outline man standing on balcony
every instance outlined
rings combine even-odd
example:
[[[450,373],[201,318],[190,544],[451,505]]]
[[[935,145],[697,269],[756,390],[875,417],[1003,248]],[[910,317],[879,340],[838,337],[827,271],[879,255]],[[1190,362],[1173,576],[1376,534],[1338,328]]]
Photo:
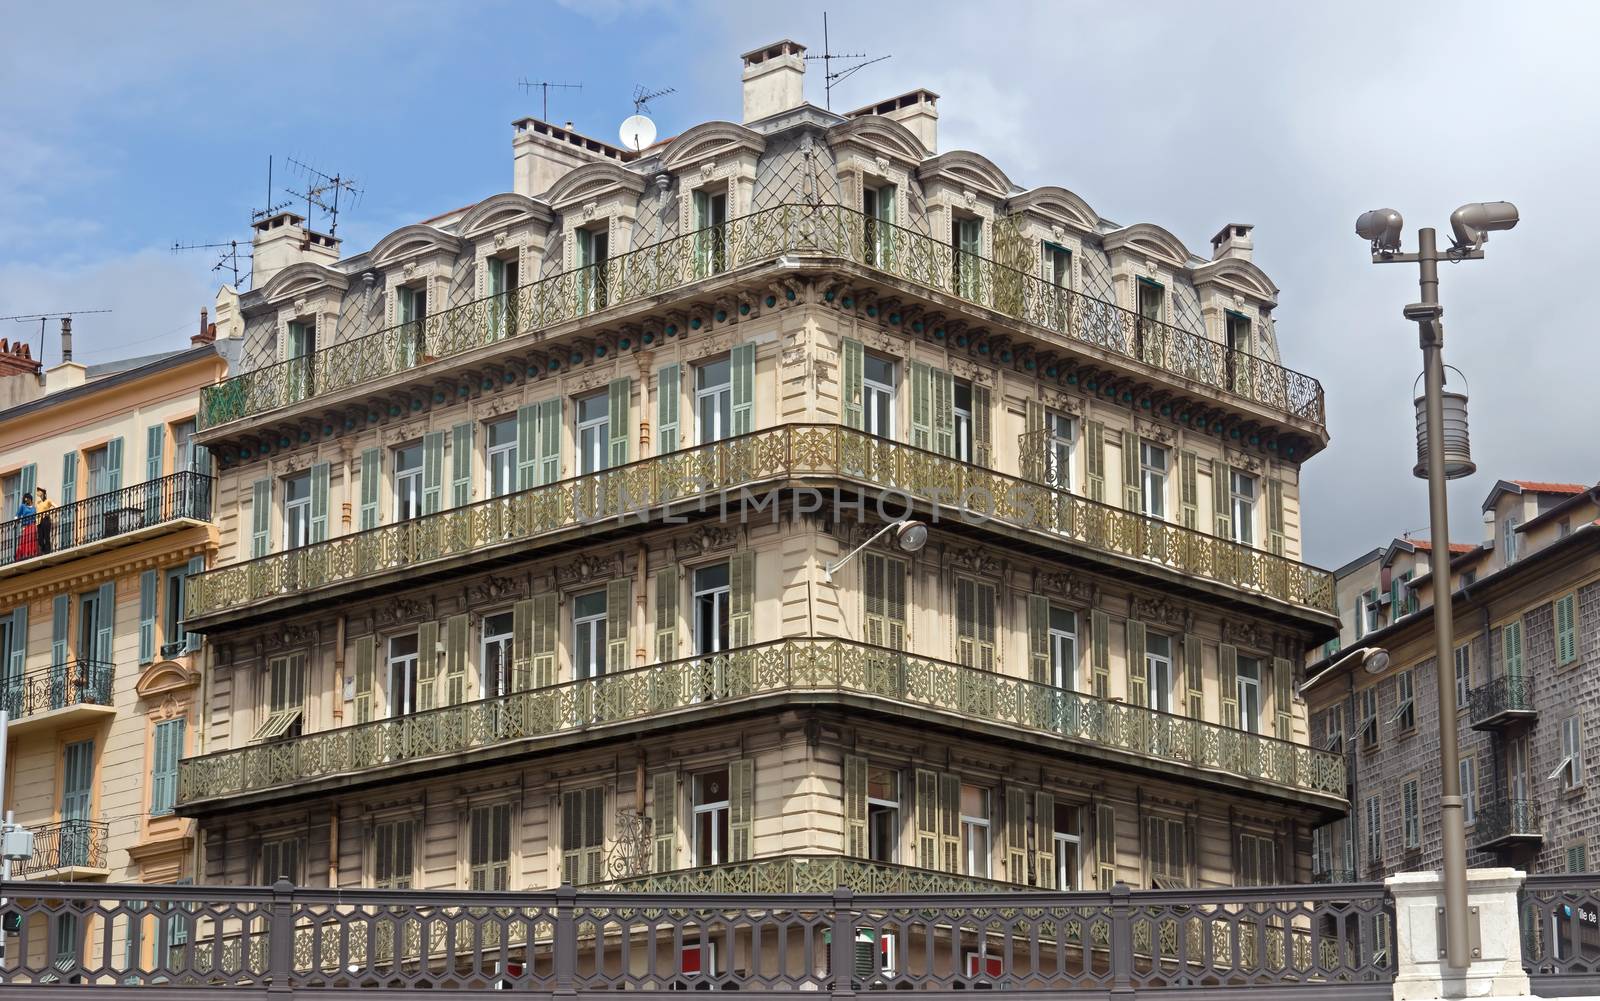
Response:
[[[53,517],[51,513],[55,507],[54,503],[49,498],[46,490],[42,487],[37,489],[36,511],[37,515],[37,536],[39,552],[42,554],[51,552],[51,546],[53,523]]]

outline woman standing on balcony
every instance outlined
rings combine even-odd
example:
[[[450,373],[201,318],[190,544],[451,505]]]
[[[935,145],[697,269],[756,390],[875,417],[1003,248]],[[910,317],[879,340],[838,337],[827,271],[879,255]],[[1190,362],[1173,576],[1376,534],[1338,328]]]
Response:
[[[46,489],[41,487],[37,489],[36,511],[37,515],[37,535],[38,549],[41,554],[50,552],[53,522],[53,512],[55,505],[49,498]]]
[[[36,511],[31,493],[24,493],[16,514],[20,527],[20,531],[14,557],[18,561],[36,556],[39,552],[37,536]]]

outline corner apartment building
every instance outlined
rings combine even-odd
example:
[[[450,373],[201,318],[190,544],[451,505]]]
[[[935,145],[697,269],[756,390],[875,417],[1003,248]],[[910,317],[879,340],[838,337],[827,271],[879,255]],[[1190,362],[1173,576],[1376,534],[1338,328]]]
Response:
[[[1469,865],[1516,865],[1530,872],[1586,872],[1597,846],[1587,767],[1600,740],[1600,688],[1586,671],[1600,651],[1600,487],[1502,479],[1483,502],[1485,539],[1477,545],[1451,544],[1454,629],[1453,677],[1456,688],[1462,783],[1468,829]],[[1340,882],[1440,866],[1438,819],[1438,711],[1434,653],[1433,586],[1424,542],[1398,540],[1366,561],[1367,627],[1348,646],[1313,665],[1305,688],[1314,745],[1346,754],[1351,782],[1352,816],[1316,833],[1318,875]],[[1389,652],[1389,667],[1375,676],[1360,669],[1358,653],[1373,647]]]
[[[193,875],[193,823],[174,814],[178,760],[194,741],[201,671],[200,636],[185,629],[182,604],[188,580],[207,566],[217,547],[210,459],[194,438],[199,389],[225,377],[236,341],[219,340],[202,312],[201,329],[187,350],[86,365],[72,359],[70,320],[63,324],[63,363],[43,372],[38,361],[8,367],[0,379],[0,495],[5,521],[0,524],[0,705],[10,716],[3,804],[36,836],[34,856],[12,867],[15,879],[174,882]],[[22,496],[44,494],[55,504],[48,512],[18,517]]]
[[[254,288],[242,295],[243,371],[203,391],[198,438],[217,458],[218,565],[190,582],[186,623],[209,640],[200,740],[179,767],[178,812],[200,825],[202,877],[220,883],[536,889],[572,884],[704,889],[933,888],[1009,883],[1053,887],[1262,884],[1308,878],[1312,829],[1345,812],[1344,758],[1309,747],[1296,664],[1336,629],[1332,575],[1300,562],[1299,469],[1327,444],[1321,385],[1279,364],[1274,284],[1252,260],[1251,226],[1228,224],[1200,257],[1159,225],[1112,223],[1064,187],[1022,188],[981,153],[937,148],[937,96],[922,89],[843,115],[803,101],[804,47],[786,40],[744,55],[744,121],[709,121],[637,153],[530,118],[514,123],[512,190],[395,232],[353,256],[291,214],[257,224]],[[927,525],[924,547],[896,545],[904,517]]]

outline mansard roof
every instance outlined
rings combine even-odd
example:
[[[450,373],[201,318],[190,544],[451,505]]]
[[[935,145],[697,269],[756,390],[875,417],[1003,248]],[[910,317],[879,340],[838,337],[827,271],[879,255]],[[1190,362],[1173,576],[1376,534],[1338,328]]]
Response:
[[[504,192],[484,199],[466,210],[456,227],[459,234],[464,237],[470,237],[477,234],[527,222],[549,222],[552,216],[549,206],[525,195],[513,192]]]
[[[1242,288],[1264,300],[1275,303],[1279,289],[1260,268],[1252,262],[1235,258],[1221,258],[1193,268],[1193,280],[1197,286],[1212,281],[1220,281]]]
[[[348,276],[343,272],[319,263],[303,261],[283,267],[262,287],[261,294],[269,301],[278,301],[298,297],[325,290],[344,292],[348,286]]]
[[[1096,231],[1099,218],[1098,213],[1078,195],[1062,187],[1046,184],[1015,195],[1007,201],[1007,209],[1014,211],[1031,211],[1051,220],[1082,231],[1092,233]]]
[[[938,177],[952,183],[981,188],[998,197],[1005,197],[1013,191],[1015,186],[1000,168],[987,158],[975,152],[966,150],[951,150],[924,161],[918,169],[918,176],[924,178]]]
[[[1137,223],[1105,234],[1102,243],[1107,250],[1122,249],[1132,249],[1161,256],[1178,265],[1186,265],[1191,255],[1179,239],[1169,231],[1157,225],[1149,223]]]
[[[701,162],[726,156],[731,153],[747,152],[757,156],[765,150],[767,140],[760,134],[742,125],[725,121],[711,121],[694,126],[668,142],[661,153],[661,163],[665,169],[674,172],[695,167]]]
[[[368,253],[368,259],[374,266],[382,267],[403,259],[438,251],[454,255],[461,251],[461,239],[434,226],[423,223],[418,223],[402,227],[382,238]]]
[[[636,196],[644,191],[646,179],[642,174],[609,161],[598,161],[577,167],[564,174],[542,197],[556,211],[618,192],[626,192]]]

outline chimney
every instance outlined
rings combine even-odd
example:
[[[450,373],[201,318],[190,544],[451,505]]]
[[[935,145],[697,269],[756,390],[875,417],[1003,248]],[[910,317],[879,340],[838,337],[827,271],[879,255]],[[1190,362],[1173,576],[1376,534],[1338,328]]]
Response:
[[[60,333],[62,357],[62,362],[65,363],[73,361],[71,316],[63,316],[60,320]]]
[[[1212,240],[1212,260],[1231,259],[1250,261],[1252,257],[1253,241],[1250,235],[1254,224],[1232,223],[1224,227]]]
[[[31,358],[31,349],[26,342],[19,340],[13,344],[4,338],[0,338],[0,378],[16,375],[30,374],[37,376],[40,371],[40,362]]]
[[[295,213],[284,211],[262,219],[253,224],[252,287],[260,287],[286,267],[306,261],[331,265],[339,260],[339,241],[328,235],[315,232],[304,225],[305,220]]]
[[[743,123],[748,124],[804,105],[805,46],[786,39],[743,54]]]
[[[918,89],[903,95],[857,109],[845,115],[852,119],[869,115],[882,116],[898,122],[906,127],[916,135],[930,156],[937,152],[937,127],[938,113],[936,108],[937,94],[925,89]]]
[[[215,303],[215,321],[209,324],[209,333],[213,339],[226,339],[243,337],[243,324],[239,309],[239,292],[230,286],[224,285],[218,291]]]
[[[202,306],[200,313],[198,332],[191,337],[191,345],[196,347],[213,342],[216,337],[216,325],[208,323],[208,310]]]
[[[530,197],[537,197],[548,191],[562,176],[579,166],[603,160],[625,163],[637,158],[634,152],[575,133],[570,122],[564,128],[533,118],[525,118],[514,122],[513,154],[514,168],[513,192]]]

